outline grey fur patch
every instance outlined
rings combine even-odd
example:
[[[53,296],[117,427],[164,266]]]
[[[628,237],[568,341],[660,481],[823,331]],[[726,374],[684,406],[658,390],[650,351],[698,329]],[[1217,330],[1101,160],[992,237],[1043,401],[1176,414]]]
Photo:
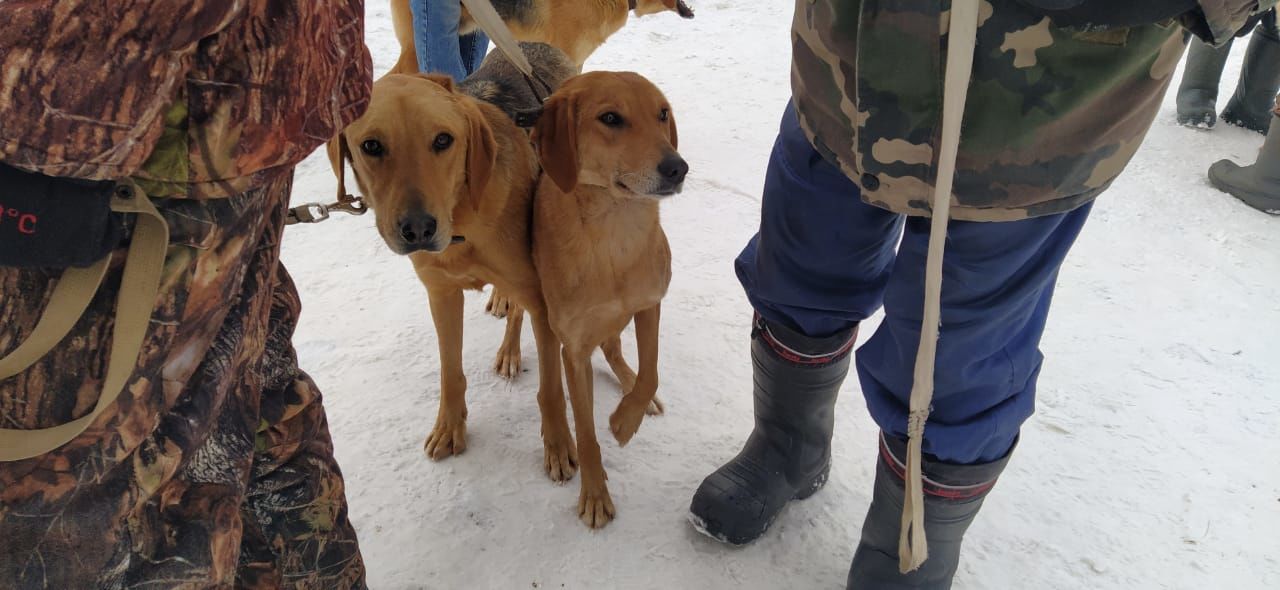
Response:
[[[541,105],[539,98],[545,98],[554,91],[567,79],[577,74],[576,65],[561,51],[545,43],[521,42],[520,46],[533,68],[535,75],[551,88],[545,88],[536,80],[532,85],[537,88],[538,96],[519,70],[498,50],[491,51],[478,69],[459,84],[459,91],[497,106],[514,120],[518,112],[538,109]]]

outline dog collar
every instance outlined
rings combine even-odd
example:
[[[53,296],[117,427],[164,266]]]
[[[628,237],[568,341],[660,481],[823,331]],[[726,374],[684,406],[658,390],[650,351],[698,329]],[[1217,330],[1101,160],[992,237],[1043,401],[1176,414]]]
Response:
[[[628,0],[628,2],[629,10],[634,11],[636,8],[637,4],[637,0]]]

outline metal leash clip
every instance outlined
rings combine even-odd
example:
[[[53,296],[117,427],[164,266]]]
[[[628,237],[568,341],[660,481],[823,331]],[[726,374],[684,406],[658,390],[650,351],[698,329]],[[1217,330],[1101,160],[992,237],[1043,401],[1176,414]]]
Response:
[[[300,223],[316,223],[329,219],[330,212],[338,211],[353,215],[362,215],[368,211],[368,207],[361,198],[347,193],[333,203],[325,204],[314,202],[306,203],[288,210],[285,225],[290,225]]]

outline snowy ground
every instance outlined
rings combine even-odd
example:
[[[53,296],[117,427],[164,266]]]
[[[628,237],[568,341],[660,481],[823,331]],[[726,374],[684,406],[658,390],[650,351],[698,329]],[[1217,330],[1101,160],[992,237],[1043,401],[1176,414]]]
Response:
[[[375,233],[372,215],[289,229],[283,254],[302,292],[306,310],[296,337],[301,360],[324,391],[355,524],[373,588],[841,588],[869,499],[876,429],[867,416],[854,378],[847,381],[837,410],[836,467],[825,491],[786,510],[766,538],[745,549],[729,549],[696,534],[684,520],[690,496],[704,475],[735,453],[751,427],[748,310],[730,261],[754,230],[765,162],[788,91],[790,1],[702,0],[693,22],[669,14],[635,20],[596,53],[587,69],[639,70],[666,91],[680,122],[681,152],[693,167],[684,194],[664,205],[664,224],[674,250],[674,278],[664,306],[660,368],[668,415],[647,421],[629,447],[620,450],[606,429],[618,387],[597,358],[597,425],[619,519],[600,532],[588,532],[576,518],[577,483],[553,486],[542,473],[532,335],[525,329],[525,374],[508,383],[489,371],[503,324],[483,315],[484,295],[469,296],[465,352],[470,416],[467,453],[440,463],[428,462],[420,449],[435,416],[439,380],[435,338],[424,292],[406,259],[390,254]],[[1208,186],[1203,173],[1219,157],[1252,161],[1261,137],[1230,127],[1202,133],[1174,126],[1171,95],[1140,154],[1099,205],[1063,272],[1048,332],[1037,414],[1027,423],[1017,455],[968,536],[956,588],[1280,588],[1280,225],[1280,220],[1253,211]],[[392,65],[398,51],[384,1],[370,1],[368,35],[379,73]],[[320,151],[299,168],[295,201],[328,199],[335,184]],[[1231,93],[1243,51],[1239,46],[1224,78],[1223,96]]]

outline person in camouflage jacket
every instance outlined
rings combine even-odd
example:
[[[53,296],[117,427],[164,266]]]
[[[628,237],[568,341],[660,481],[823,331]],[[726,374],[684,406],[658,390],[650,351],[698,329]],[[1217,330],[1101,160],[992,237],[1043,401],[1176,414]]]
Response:
[[[363,42],[363,0],[190,0],[186,2],[61,0],[55,2],[0,2],[0,165],[54,177],[135,182],[153,196],[171,231],[159,294],[133,374],[117,401],[71,442],[44,455],[0,464],[0,588],[364,588],[364,572],[318,390],[297,365],[290,338],[300,309],[295,288],[278,259],[294,164],[364,111],[370,90],[371,61]],[[90,308],[61,343],[32,367],[0,383],[0,424],[9,429],[49,428],[87,414],[101,393],[124,247],[120,247]],[[54,269],[0,268],[0,356],[30,335],[62,271]]]
[[[739,455],[706,478],[692,498],[690,519],[699,530],[730,544],[748,543],[762,535],[784,505],[815,493],[829,477],[836,393],[847,373],[858,325],[884,305],[885,319],[856,355],[857,374],[871,415],[881,430],[873,498],[849,572],[850,589],[949,588],[957,567],[962,537],[1010,457],[1022,423],[1031,415],[1042,356],[1038,349],[1059,269],[1097,197],[1114,181],[1142,143],[1191,33],[1219,45],[1276,0],[1164,0],[1137,3],[1096,0],[981,0],[975,50],[963,119],[942,274],[941,319],[931,412],[923,433],[924,528],[930,557],[915,571],[900,573],[898,541],[903,511],[908,407],[921,328],[930,204],[937,179],[951,3],[898,0],[796,0],[793,26],[792,100],[786,107],[765,179],[760,228],[736,261],[736,270],[756,314],[751,335],[756,426]]]

